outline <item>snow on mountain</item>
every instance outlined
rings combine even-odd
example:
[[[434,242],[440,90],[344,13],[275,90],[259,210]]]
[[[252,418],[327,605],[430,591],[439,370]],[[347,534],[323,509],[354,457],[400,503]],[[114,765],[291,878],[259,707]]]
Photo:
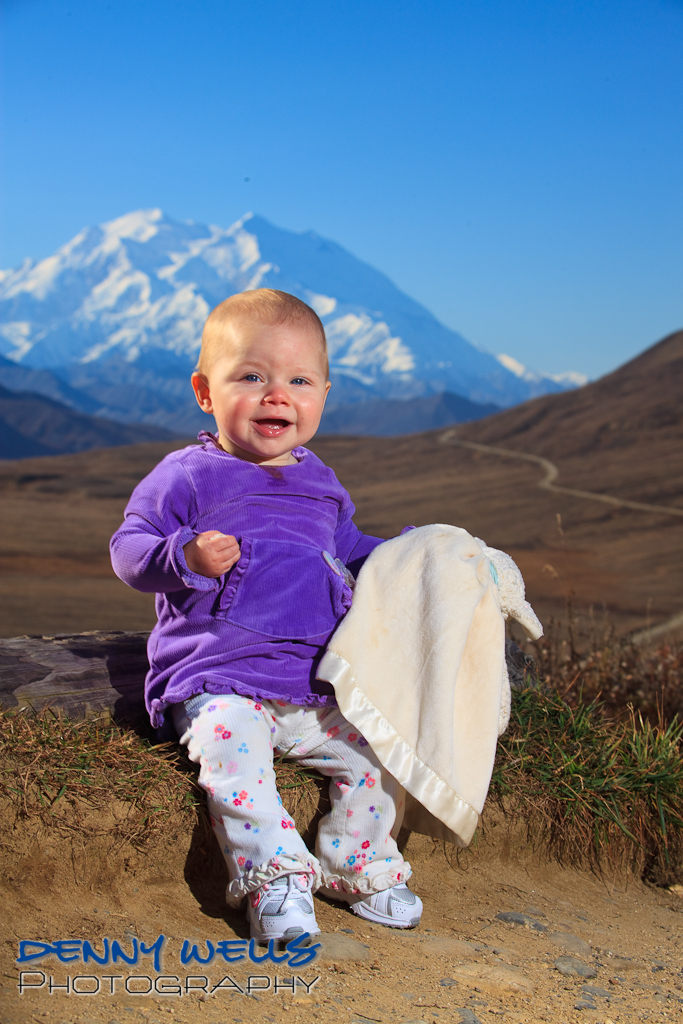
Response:
[[[569,389],[584,386],[588,381],[588,376],[577,372],[569,371],[558,374],[542,374],[528,368],[511,356],[504,354],[498,354],[497,359],[504,367],[520,379],[539,388],[538,395],[555,389],[551,386],[551,382],[557,385],[557,390]]]
[[[585,385],[589,382],[589,377],[585,374],[574,371],[567,371],[557,374],[547,374],[546,377],[556,382],[564,389],[572,389],[581,387]]]
[[[430,312],[394,286],[388,278],[335,243],[312,232],[292,233],[249,213],[228,228],[172,220],[157,209],[132,212],[102,225],[85,228],[51,257],[0,273],[0,355],[24,367],[51,372],[72,388],[99,399],[99,414],[172,426],[185,415],[178,404],[194,402],[187,382],[198,352],[203,323],[210,309],[232,293],[265,285],[296,293],[315,308],[326,327],[336,403],[375,398],[410,398],[450,391],[474,401],[510,406],[544,391],[561,389],[566,383],[518,371],[516,361],[481,351],[435,319]]]
[[[536,378],[536,374],[528,369],[517,360],[510,356],[505,354],[500,354],[496,357],[503,366],[520,379],[534,381]]]

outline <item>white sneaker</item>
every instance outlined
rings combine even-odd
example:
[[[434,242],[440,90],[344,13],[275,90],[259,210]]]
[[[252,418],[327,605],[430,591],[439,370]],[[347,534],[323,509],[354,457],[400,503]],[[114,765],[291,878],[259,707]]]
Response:
[[[250,926],[251,938],[260,943],[266,943],[271,939],[286,943],[304,933],[319,934],[319,930],[315,917],[311,887],[311,876],[304,873],[296,874],[292,873],[278,877],[248,895],[248,918]]]
[[[394,886],[378,892],[366,895],[346,893],[339,890],[333,890],[326,887],[318,890],[319,894],[328,896],[330,898],[348,903],[355,914],[369,921],[393,928],[412,928],[418,925],[422,916],[423,904],[419,897],[411,891],[405,883],[399,883]]]

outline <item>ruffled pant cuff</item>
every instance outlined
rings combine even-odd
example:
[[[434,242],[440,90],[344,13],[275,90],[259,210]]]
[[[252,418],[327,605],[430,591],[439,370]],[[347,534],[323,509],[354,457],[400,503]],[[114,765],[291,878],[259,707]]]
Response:
[[[271,859],[263,864],[251,868],[239,877],[229,883],[226,890],[226,900],[229,905],[235,907],[239,905],[247,894],[280,877],[290,874],[305,874],[311,876],[311,889],[316,890],[322,883],[322,873],[317,859],[312,856],[308,859],[301,859],[288,855],[282,855]]]
[[[368,874],[324,874],[322,882],[319,887],[322,894],[332,899],[344,900],[347,896],[360,895],[365,895],[386,890],[401,882],[406,882],[412,875],[412,869],[406,861],[399,865],[394,864],[385,870],[368,871]]]

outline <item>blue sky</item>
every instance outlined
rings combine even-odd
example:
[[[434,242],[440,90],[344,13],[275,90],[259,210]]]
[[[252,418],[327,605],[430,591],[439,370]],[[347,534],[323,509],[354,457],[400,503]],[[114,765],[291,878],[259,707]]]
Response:
[[[550,372],[575,369],[597,377],[683,325],[683,0],[347,0],[287,3],[264,0],[4,0],[2,7],[2,207],[0,268],[48,255],[84,227],[139,208],[160,207],[172,217],[228,226],[249,209],[292,231],[316,230],[381,270],[443,321],[489,352],[506,352],[533,368]]]

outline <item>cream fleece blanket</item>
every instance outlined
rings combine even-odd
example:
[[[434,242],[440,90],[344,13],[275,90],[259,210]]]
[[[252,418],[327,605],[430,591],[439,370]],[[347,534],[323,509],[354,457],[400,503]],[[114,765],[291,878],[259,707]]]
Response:
[[[499,732],[506,727],[509,690],[505,665],[505,625],[496,573],[482,543],[460,528],[438,524],[412,530],[377,547],[367,559],[356,581],[352,606],[333,635],[318,670],[318,676],[332,683],[341,712],[365,737],[386,768],[415,800],[408,800],[406,826],[467,845],[474,834],[489,786]]]

